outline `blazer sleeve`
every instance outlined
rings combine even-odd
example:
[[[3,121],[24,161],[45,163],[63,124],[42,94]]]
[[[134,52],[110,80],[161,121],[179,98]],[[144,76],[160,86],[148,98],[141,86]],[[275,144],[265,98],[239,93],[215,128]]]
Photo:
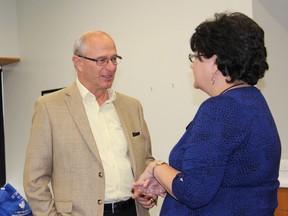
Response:
[[[145,139],[146,155],[146,162],[145,160],[146,166],[155,159],[154,158],[152,155],[152,151],[151,142],[150,134],[144,116],[143,108],[141,104],[139,104],[139,108],[140,112],[139,111],[141,118],[140,116],[140,121],[142,126]],[[144,173],[144,170],[143,171]]]
[[[52,145],[51,126],[49,118],[48,112],[43,99],[39,98],[35,103],[35,107],[32,123],[29,142],[27,148],[24,167],[24,188],[27,200],[32,209],[34,215],[56,215],[56,210],[52,194],[50,189],[49,184],[51,180],[52,166]]]

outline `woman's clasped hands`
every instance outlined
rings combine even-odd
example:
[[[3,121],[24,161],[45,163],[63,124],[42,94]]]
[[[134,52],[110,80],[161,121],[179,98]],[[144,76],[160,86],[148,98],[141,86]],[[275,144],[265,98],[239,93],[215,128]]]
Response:
[[[146,196],[151,197],[154,199],[160,196],[164,198],[166,194],[166,190],[165,189],[157,180],[154,176],[153,173],[153,162],[147,166],[145,170],[142,174],[137,181],[132,183],[132,188],[138,191],[143,195]]]
[[[147,178],[142,180],[140,176],[139,180],[131,184],[133,189],[137,189],[140,193],[146,196],[153,197],[155,200],[155,197],[160,196],[164,198],[166,194],[166,191],[159,183],[154,177]]]

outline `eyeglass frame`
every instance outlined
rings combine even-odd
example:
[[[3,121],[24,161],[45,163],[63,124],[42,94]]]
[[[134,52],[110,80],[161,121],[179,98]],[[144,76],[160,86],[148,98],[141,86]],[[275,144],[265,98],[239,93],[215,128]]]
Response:
[[[122,58],[121,56],[117,55],[114,56],[110,58],[104,58],[102,57],[98,58],[94,59],[96,58],[90,58],[85,56],[79,55],[75,55],[81,58],[95,62],[96,62],[97,66],[106,66],[108,64],[109,60],[111,61],[113,65],[117,65],[121,62]],[[99,64],[100,59],[102,62],[103,60],[103,64],[101,63]],[[117,59],[120,59],[120,62],[117,62]],[[113,60],[114,59],[116,60]]]
[[[194,63],[196,59],[199,59],[200,61],[202,60],[198,57],[205,56],[203,55],[198,54],[200,55],[198,55],[190,53],[188,56],[188,57],[190,61],[190,62]],[[194,57],[194,61],[193,59]]]

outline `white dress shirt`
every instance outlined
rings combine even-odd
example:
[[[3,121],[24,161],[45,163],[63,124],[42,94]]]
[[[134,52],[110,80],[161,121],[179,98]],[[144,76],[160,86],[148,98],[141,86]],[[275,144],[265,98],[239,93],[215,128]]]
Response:
[[[131,197],[131,185],[134,180],[128,152],[128,145],[123,128],[113,103],[116,97],[114,90],[112,88],[108,89],[109,98],[100,108],[94,95],[83,86],[77,78],[76,83],[82,97],[82,99],[90,125],[93,134],[97,145],[104,169],[105,177],[105,203],[111,203],[127,199]]]

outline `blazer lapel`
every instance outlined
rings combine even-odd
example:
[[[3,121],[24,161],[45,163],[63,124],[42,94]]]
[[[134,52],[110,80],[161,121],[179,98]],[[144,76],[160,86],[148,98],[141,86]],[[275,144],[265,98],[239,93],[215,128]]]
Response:
[[[80,93],[77,87],[76,83],[74,83],[71,87],[67,88],[65,101],[66,101],[68,109],[70,110],[71,114],[71,115],[74,119],[76,124],[86,143],[90,149],[99,161],[101,160],[93,134],[87,117]]]
[[[117,96],[115,101],[114,102],[115,107],[120,120],[123,127],[124,131],[128,144],[129,151],[129,155],[133,172],[136,170],[136,160],[135,156],[137,156],[133,153],[134,151],[134,146],[132,140],[132,130],[130,122],[131,122],[131,118],[132,117],[128,116],[125,105],[122,103],[121,98],[116,92],[116,94]]]

